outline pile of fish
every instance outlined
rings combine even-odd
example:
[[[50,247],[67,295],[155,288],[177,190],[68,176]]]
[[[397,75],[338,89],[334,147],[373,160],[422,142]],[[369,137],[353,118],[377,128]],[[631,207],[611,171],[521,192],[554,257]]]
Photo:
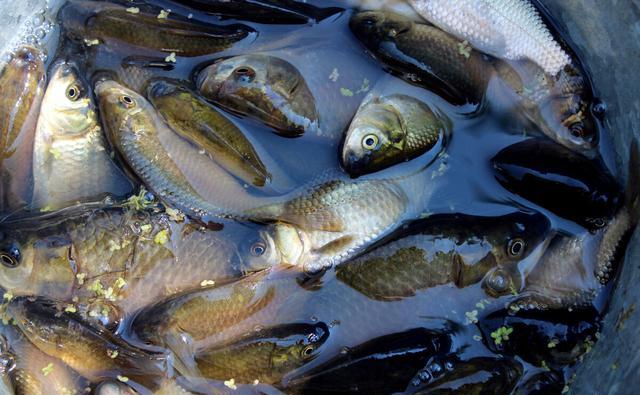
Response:
[[[404,14],[360,4],[355,9],[297,0],[174,0],[170,10],[153,2],[70,0],[59,10],[60,44],[55,55],[27,43],[15,49],[0,75],[0,288],[4,291],[0,330],[0,392],[10,394],[304,394],[349,393],[376,394],[562,393],[570,383],[570,369],[596,341],[605,298],[640,216],[638,147],[632,143],[625,187],[611,174],[601,153],[603,105],[595,99],[588,75],[577,57],[530,0],[412,0],[398,3]],[[444,189],[467,180],[447,172],[463,122],[480,124],[490,114],[527,131],[525,136],[510,134],[500,149],[463,166],[483,169],[503,194],[489,215],[454,208]],[[481,146],[483,129],[477,126],[474,142]],[[305,153],[295,152],[300,145],[312,147]],[[332,67],[312,73],[327,61]],[[363,66],[350,68],[354,56]],[[335,36],[346,44],[336,49]]]

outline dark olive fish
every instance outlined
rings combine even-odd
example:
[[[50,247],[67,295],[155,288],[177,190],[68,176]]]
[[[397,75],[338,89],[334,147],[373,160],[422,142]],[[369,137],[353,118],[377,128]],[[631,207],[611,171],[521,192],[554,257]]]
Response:
[[[40,106],[44,93],[46,81],[46,72],[40,51],[31,47],[22,47],[16,51],[12,58],[0,73],[0,85],[2,89],[0,100],[0,213],[24,207],[30,202],[33,148],[36,128]]]
[[[374,55],[409,82],[424,85],[433,90],[454,104],[479,103],[484,96],[487,85],[495,70],[482,54],[451,35],[431,25],[417,23],[403,16],[391,12],[377,11],[365,11],[354,14],[350,21],[350,29]]]
[[[249,140],[244,136],[242,131],[205,101],[185,87],[166,80],[159,80],[151,82],[147,91],[147,97],[175,132],[206,152],[213,160],[244,182],[258,186],[264,186],[268,181],[270,176],[261,160]]]
[[[513,305],[521,309],[591,309],[596,297],[613,276],[619,263],[623,258],[628,243],[640,219],[640,202],[638,188],[640,181],[640,161],[637,144],[634,140],[631,147],[625,197],[624,203],[612,219],[606,221],[602,227],[592,233],[581,234],[573,236],[559,235],[552,241],[546,251],[526,278],[523,291]]]
[[[344,11],[344,9],[336,7],[325,7],[321,8],[310,4],[293,0],[249,0],[239,1],[217,0],[177,0],[176,2],[207,13],[219,16],[223,19],[229,18],[252,21],[253,22],[273,24],[307,24],[321,21],[337,13]]]
[[[12,317],[20,331],[41,351],[48,355],[59,359],[86,378],[93,380],[104,378],[114,378],[125,373],[130,378],[135,378],[151,385],[161,376],[164,357],[160,354],[153,354],[134,348],[104,329],[90,325],[77,314],[65,310],[64,305],[54,301],[38,297],[16,297],[7,305],[7,313]]]
[[[195,361],[199,372],[206,378],[221,380],[232,378],[239,383],[253,383],[255,379],[262,383],[278,385],[286,374],[310,362],[318,356],[319,349],[329,337],[329,328],[325,323],[307,324],[286,324],[275,327],[262,329],[234,342],[214,348],[202,350],[195,355]]]
[[[560,216],[574,221],[592,230],[603,227],[611,219],[622,202],[622,195],[620,186],[601,162],[591,160],[547,139],[529,139],[503,149],[491,160],[496,173],[496,178],[506,189],[548,209]]]
[[[435,358],[427,362],[427,368],[417,374],[414,387],[407,390],[404,394],[423,395],[437,395],[460,394],[471,395],[510,394],[523,374],[523,367],[519,361],[507,358],[478,357],[463,361],[454,355],[441,359]]]
[[[90,1],[71,1],[60,11],[59,18],[62,22],[63,28],[69,36],[79,41],[96,39],[106,42],[114,40],[139,47],[167,53],[174,53],[178,56],[190,57],[210,54],[222,51],[252,34],[253,29],[243,25],[230,25],[220,26],[204,25],[189,21],[175,19],[171,16],[160,18],[160,10],[156,13],[139,9],[122,7],[109,3]]]
[[[496,297],[522,287],[522,280],[517,264],[529,256],[539,245],[545,243],[551,233],[549,220],[543,214],[516,212],[499,217],[480,217],[464,215],[439,215],[416,222],[387,239],[392,240],[351,261],[342,264],[336,268],[336,278],[372,299],[381,300],[394,300],[414,296],[418,290],[450,283],[462,288],[482,281],[484,290],[490,295]]]
[[[415,374],[424,367],[425,361],[436,355],[444,355],[450,352],[452,341],[449,333],[425,328],[416,328],[401,332],[390,334],[369,340],[334,357],[291,381],[287,388],[292,389],[297,393],[312,394],[340,393],[349,394],[387,394],[402,391],[409,386]]]
[[[555,371],[543,371],[545,372],[537,373],[519,384],[512,394],[516,395],[542,395],[562,393],[565,387],[565,381],[561,374]]]
[[[198,91],[206,98],[233,112],[254,118],[274,128],[276,132],[288,137],[297,137],[308,131],[317,131],[319,117],[314,97],[298,69],[284,59],[272,56],[257,54],[250,54],[219,60],[199,72],[197,80]]]

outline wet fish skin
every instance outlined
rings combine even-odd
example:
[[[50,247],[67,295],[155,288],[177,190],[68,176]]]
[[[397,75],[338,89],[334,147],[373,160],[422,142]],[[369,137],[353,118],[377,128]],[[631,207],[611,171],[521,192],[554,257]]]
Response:
[[[562,48],[552,35],[539,13],[529,0],[410,0],[411,4],[418,13],[430,22],[462,40],[466,40],[474,47],[481,51],[501,59],[515,60],[526,59],[534,60],[547,74],[554,75],[570,62],[570,57]]]
[[[483,98],[489,81],[495,72],[493,66],[477,51],[472,48],[466,47],[456,38],[434,26],[416,23],[405,17],[391,12],[377,11],[364,11],[353,14],[349,23],[351,30],[370,51],[392,69],[410,83],[425,85],[455,104],[480,103]]]
[[[138,392],[126,384],[122,382],[114,380],[108,380],[110,381],[105,381],[99,384],[95,391],[95,395],[138,395]],[[158,389],[153,392],[153,395],[194,395],[183,388],[172,379],[165,379],[160,385]]]
[[[496,297],[510,293],[512,289],[520,289],[524,286],[517,264],[527,258],[538,246],[547,242],[552,232],[550,222],[544,215],[537,213],[514,212],[500,217],[481,217],[457,214],[449,215],[438,215],[411,223],[408,228],[390,235],[376,246],[363,255],[336,267],[336,278],[371,299],[384,301],[395,300],[414,296],[418,290],[450,283],[462,288],[481,282],[489,296]]]
[[[0,211],[4,212],[26,207],[30,202],[32,174],[31,164],[36,124],[46,83],[46,72],[41,52],[34,48],[26,46],[18,49],[0,74],[0,86],[2,86],[2,97],[0,101]]]
[[[127,8],[95,1],[70,1],[60,12],[60,19],[67,35],[79,41],[98,39],[104,42],[108,42],[112,40],[139,47],[167,53],[174,53],[178,56],[190,57],[207,55],[225,50],[253,33],[253,29],[243,25],[211,26],[169,18],[158,18],[158,14],[140,10],[136,13],[129,12]]]
[[[271,264],[283,264],[295,266],[308,273],[315,273],[338,264],[353,256],[363,249],[368,243],[385,235],[393,229],[406,212],[408,205],[408,199],[403,189],[392,180],[368,180],[356,181],[337,178],[305,188],[287,201],[263,206],[247,211],[247,215],[258,220],[273,221],[272,226],[261,233],[262,241],[259,259],[264,259]]]
[[[163,359],[162,354],[153,354],[134,348],[104,329],[87,323],[77,314],[63,310],[59,303],[42,297],[16,297],[7,305],[7,312],[15,321],[17,326],[33,345],[49,356],[59,359],[83,376],[93,381],[102,378],[114,378],[125,370],[128,377],[141,379],[141,383],[152,385],[162,373],[161,366]],[[117,356],[113,359],[106,350],[117,351]]]
[[[442,150],[451,131],[451,121],[443,114],[436,110],[432,110],[428,105],[410,96],[399,94],[384,96],[374,96],[362,104],[351,123],[345,137],[342,150],[342,165],[352,177],[375,172],[402,162],[411,160],[429,151],[440,141]]]
[[[270,176],[251,143],[239,128],[194,93],[186,88],[165,80],[155,80],[149,85],[147,96],[150,101],[163,117],[174,131],[208,153],[212,159],[221,165],[228,171],[247,183],[262,187],[268,182]]]
[[[591,230],[596,230],[602,227],[615,215],[623,200],[620,186],[602,163],[588,158],[556,143],[545,139],[533,138],[517,143],[502,150],[491,159],[496,173],[496,178],[506,189],[546,208],[560,216],[577,222]]]
[[[131,184],[109,156],[90,88],[73,63],[62,61],[53,65],[49,83],[45,92],[36,130],[33,161],[34,189],[32,201],[32,208],[45,207],[49,210],[59,209],[79,201],[101,198],[108,194],[119,196],[124,196],[133,190]]]
[[[263,329],[235,342],[211,349],[202,350],[195,355],[195,360],[199,371],[204,377],[212,379],[223,380],[233,377],[238,383],[252,383],[257,380],[262,383],[278,385],[286,374],[304,365],[317,357],[320,348],[329,336],[329,327],[323,323],[316,324],[286,324],[275,327]]]
[[[314,97],[301,74],[293,65],[281,58],[259,54],[237,56],[219,60],[202,70],[197,76],[197,89],[203,96],[230,111],[256,119],[275,129],[277,133],[287,137],[297,137],[306,132],[312,132],[318,129],[318,121],[319,117]]]

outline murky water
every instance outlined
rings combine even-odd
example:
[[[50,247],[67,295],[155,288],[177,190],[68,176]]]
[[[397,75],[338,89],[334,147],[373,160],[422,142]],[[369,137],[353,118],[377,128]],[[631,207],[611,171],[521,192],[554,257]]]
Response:
[[[574,366],[597,339],[598,325],[611,285],[601,288],[592,304],[545,311],[520,311],[513,305],[554,235],[581,237],[594,246],[599,239],[577,223],[502,187],[490,162],[499,151],[542,133],[520,119],[509,104],[500,105],[500,91],[490,84],[486,100],[489,106],[453,105],[430,90],[397,77],[369,53],[348,27],[356,5],[337,1],[306,1],[319,9],[337,8],[324,19],[305,24],[271,24],[224,18],[169,1],[122,2],[124,6],[167,11],[196,22],[219,25],[243,24],[255,30],[251,37],[216,54],[165,60],[167,54],[113,41],[89,45],[62,38],[58,50],[49,52],[48,63],[62,58],[77,63],[84,78],[91,83],[107,75],[138,91],[149,78],[172,78],[194,89],[194,75],[216,59],[252,53],[276,56],[287,60],[300,71],[315,98],[321,129],[297,138],[283,138],[256,120],[224,112],[252,144],[273,179],[265,189],[244,185],[225,190],[221,168],[208,175],[195,168],[184,173],[193,185],[232,200],[270,202],[308,185],[331,169],[341,174],[340,152],[343,134],[363,100],[369,95],[409,94],[450,118],[453,129],[442,154],[431,152],[357,180],[401,180],[409,198],[408,207],[392,230],[366,245],[355,259],[320,274],[304,273],[293,267],[264,269],[262,254],[270,246],[263,236],[272,224],[219,219],[207,224],[165,210],[154,195],[132,200],[129,195],[78,196],[82,203],[59,213],[49,211],[42,201],[4,213],[0,233],[1,252],[20,259],[3,261],[0,280],[10,297],[37,295],[53,299],[65,314],[80,314],[87,325],[102,327],[135,348],[155,351],[167,347],[173,356],[163,363],[147,363],[131,368],[117,363],[102,371],[65,359],[95,389],[102,381],[120,379],[143,393],[154,392],[163,378],[158,369],[194,393],[223,393],[236,389],[241,393],[518,393],[560,393],[570,381]],[[491,252],[509,250],[516,239],[525,241],[526,252],[515,263],[515,276],[498,295],[486,287],[495,271],[486,270],[467,282],[462,268],[442,268],[453,273],[442,282],[419,266],[366,267],[368,257],[412,246],[432,254],[454,250],[467,262],[481,262]],[[92,358],[79,344],[85,340],[80,333],[73,339],[58,338],[76,359]],[[607,133],[601,133],[598,153],[608,168],[614,157]],[[137,188],[145,187],[118,153],[114,158]],[[201,378],[188,363],[195,353]],[[349,272],[348,265],[362,263],[362,272]],[[415,254],[398,260],[420,262]],[[17,336],[4,327],[8,339]],[[123,350],[113,361],[127,357]],[[137,213],[133,202],[144,207]]]

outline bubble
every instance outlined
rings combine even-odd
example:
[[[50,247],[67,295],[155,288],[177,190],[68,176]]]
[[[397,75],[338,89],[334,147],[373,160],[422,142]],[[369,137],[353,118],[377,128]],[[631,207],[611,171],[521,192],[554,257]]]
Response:
[[[431,374],[426,370],[423,370],[418,373],[418,379],[423,382],[427,382],[431,380],[432,378]]]
[[[34,15],[31,20],[31,23],[35,26],[40,26],[45,22],[45,18],[43,13],[35,15]]]
[[[340,350],[340,354],[345,355],[349,353],[350,352],[350,348],[346,346],[343,346]]]
[[[453,371],[454,369],[454,365],[451,361],[447,361],[446,363],[445,361],[445,369],[449,371]]]
[[[444,372],[443,366],[436,362],[433,362],[428,368],[431,373],[434,377],[439,376]]]
[[[46,31],[43,28],[39,28],[35,30],[34,34],[39,40],[44,39],[46,35]]]

